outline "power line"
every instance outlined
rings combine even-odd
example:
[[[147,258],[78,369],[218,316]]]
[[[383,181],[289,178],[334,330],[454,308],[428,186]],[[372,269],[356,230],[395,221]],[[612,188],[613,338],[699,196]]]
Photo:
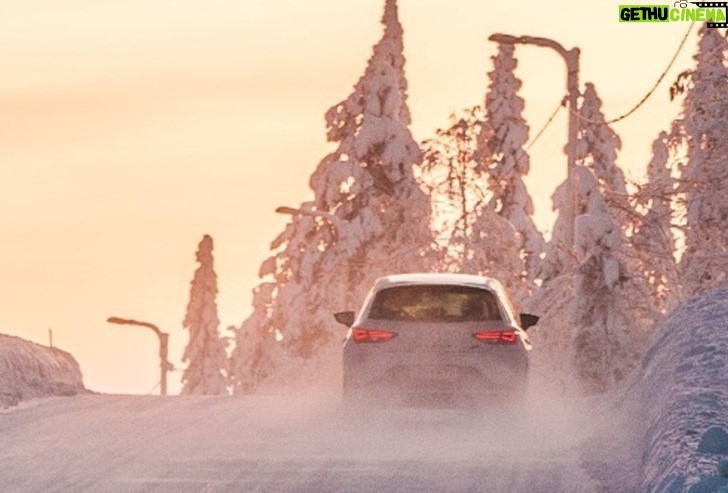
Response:
[[[528,152],[531,148],[539,139],[545,131],[550,124],[551,124],[563,105],[563,102],[560,102],[548,119],[539,131],[534,138],[527,146],[525,150]]]
[[[659,85],[664,79],[676,60],[683,48],[693,28],[695,21],[693,21],[683,37],[676,51],[668,64],[653,86],[648,92],[636,105],[623,115],[605,122],[587,119],[582,116],[575,109],[570,108],[576,115],[579,120],[589,123],[600,123],[609,124],[617,122],[626,118],[632,114],[643,105],[646,101],[655,91]],[[540,138],[553,121],[564,104],[564,99],[558,105],[530,143],[526,146],[525,150],[527,153]]]
[[[152,393],[156,391],[156,389],[160,387],[160,382],[157,382],[154,386],[148,393],[147,395],[152,395]]]
[[[603,123],[608,124],[614,123],[623,120],[632,114],[643,105],[646,101],[655,91],[673,65],[683,48],[693,28],[695,21],[692,21],[690,25],[673,56],[668,64],[653,86],[637,104],[624,114]],[[588,119],[583,117],[573,107],[569,110],[574,112],[579,120],[589,123],[601,123],[603,122]]]

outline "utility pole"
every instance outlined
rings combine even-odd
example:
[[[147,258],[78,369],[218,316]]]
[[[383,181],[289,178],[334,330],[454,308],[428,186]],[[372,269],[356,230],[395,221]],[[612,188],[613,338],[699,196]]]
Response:
[[[163,332],[155,325],[150,323],[116,317],[109,317],[106,322],[117,324],[141,326],[148,328],[155,332],[159,339],[160,374],[160,395],[167,395],[167,371],[174,369],[173,365],[168,361],[168,338],[169,334]]]
[[[559,42],[546,38],[527,36],[517,36],[497,33],[490,36],[488,40],[503,44],[527,44],[550,48],[556,51],[565,61],[567,73],[566,83],[567,87],[567,94],[566,99],[569,111],[568,122],[567,163],[567,188],[570,199],[567,211],[564,211],[566,216],[568,247],[572,248],[574,244],[574,231],[576,215],[576,188],[573,181],[576,163],[576,147],[578,132],[578,117],[579,77],[579,57],[580,51],[577,47],[567,51]]]

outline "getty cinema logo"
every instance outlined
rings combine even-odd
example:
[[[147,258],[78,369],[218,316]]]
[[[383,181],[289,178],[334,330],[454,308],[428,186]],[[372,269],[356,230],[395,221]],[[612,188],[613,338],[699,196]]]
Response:
[[[728,2],[690,2],[684,0],[674,2],[673,8],[667,5],[619,5],[620,22],[644,22],[707,21],[707,28],[723,28],[728,27],[726,20],[728,12]],[[688,3],[697,6],[688,8]]]

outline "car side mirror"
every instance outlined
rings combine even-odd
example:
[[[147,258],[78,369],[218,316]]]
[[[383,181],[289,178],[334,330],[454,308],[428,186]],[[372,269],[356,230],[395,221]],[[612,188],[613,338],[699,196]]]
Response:
[[[344,311],[342,312],[338,312],[333,315],[336,321],[350,328],[353,324],[355,319],[355,311]]]
[[[533,326],[537,324],[539,320],[539,317],[535,315],[524,313],[520,313],[520,322],[522,330],[527,330],[528,328]]]

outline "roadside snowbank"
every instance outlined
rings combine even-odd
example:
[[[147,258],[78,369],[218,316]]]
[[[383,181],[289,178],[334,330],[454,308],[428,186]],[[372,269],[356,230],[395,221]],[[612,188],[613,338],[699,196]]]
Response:
[[[75,359],[68,353],[58,349],[43,346],[12,336],[0,334],[0,408],[15,405],[22,400],[37,397],[53,395],[74,395],[85,391],[79,366]]]
[[[639,369],[627,390],[638,423],[644,434],[641,493],[728,493],[728,467],[728,435],[723,433],[728,430],[728,287],[705,294],[690,301],[678,308],[658,326]]]

